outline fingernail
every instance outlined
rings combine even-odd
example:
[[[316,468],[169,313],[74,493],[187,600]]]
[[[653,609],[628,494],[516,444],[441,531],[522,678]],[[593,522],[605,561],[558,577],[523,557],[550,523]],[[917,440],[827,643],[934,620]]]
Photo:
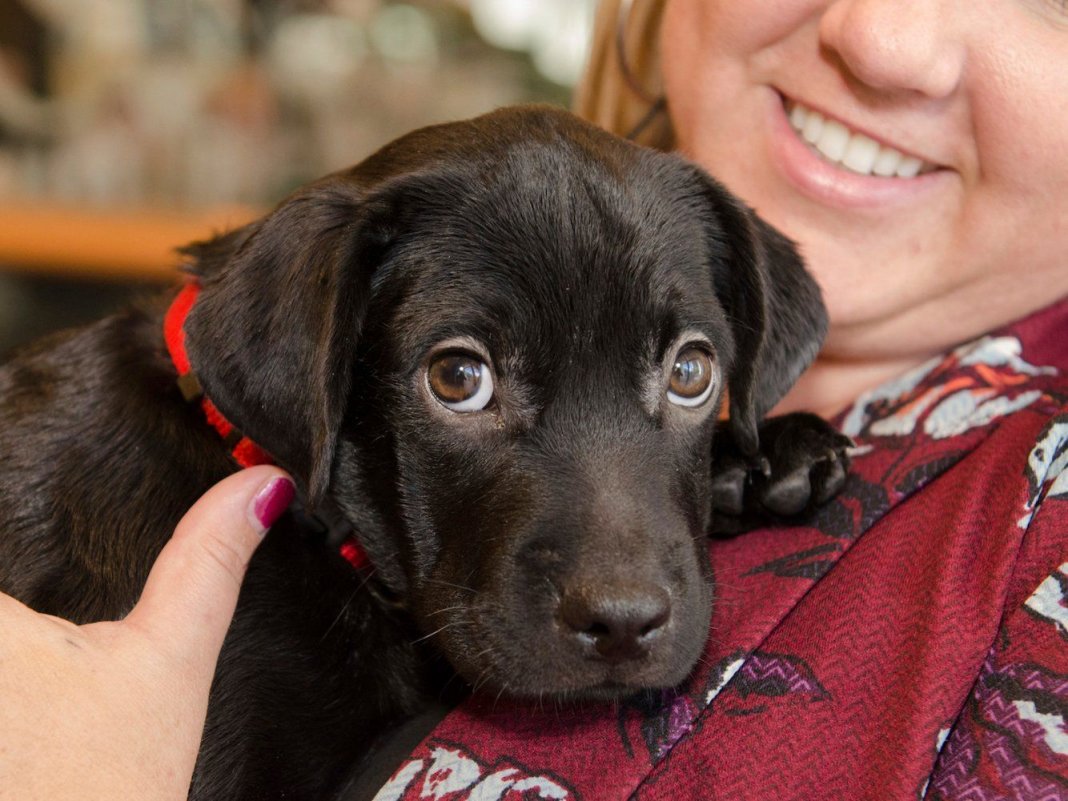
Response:
[[[293,482],[288,478],[283,476],[271,480],[259,491],[253,500],[252,507],[253,516],[260,524],[264,533],[275,522],[289,506],[295,495],[295,488]]]

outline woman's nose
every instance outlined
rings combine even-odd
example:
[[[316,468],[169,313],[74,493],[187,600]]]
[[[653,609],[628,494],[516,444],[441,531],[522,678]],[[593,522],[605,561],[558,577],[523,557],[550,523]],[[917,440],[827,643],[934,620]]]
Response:
[[[854,81],[881,92],[917,94],[936,99],[948,98],[958,87],[963,77],[966,50],[956,9],[960,5],[949,0],[830,0],[820,20],[820,46],[829,57],[838,61],[847,74],[847,80]]]

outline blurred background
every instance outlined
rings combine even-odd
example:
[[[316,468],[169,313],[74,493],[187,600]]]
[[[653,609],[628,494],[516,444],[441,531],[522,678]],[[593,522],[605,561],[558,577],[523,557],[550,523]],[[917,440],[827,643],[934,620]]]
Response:
[[[176,279],[175,247],[251,220],[301,183],[358,161],[394,137],[422,125],[467,117],[507,104],[535,101],[566,105],[585,59],[595,0],[448,0],[397,2],[382,0],[0,0],[0,360],[16,346],[55,328],[79,324]]]

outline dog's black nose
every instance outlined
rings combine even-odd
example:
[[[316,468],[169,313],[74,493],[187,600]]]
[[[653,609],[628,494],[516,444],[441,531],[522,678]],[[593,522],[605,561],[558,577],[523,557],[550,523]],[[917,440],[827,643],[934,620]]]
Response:
[[[588,584],[582,583],[567,589],[561,599],[559,609],[560,618],[565,627],[604,660],[613,663],[637,659],[646,655],[670,618],[671,610],[670,596],[665,589],[654,584]]]

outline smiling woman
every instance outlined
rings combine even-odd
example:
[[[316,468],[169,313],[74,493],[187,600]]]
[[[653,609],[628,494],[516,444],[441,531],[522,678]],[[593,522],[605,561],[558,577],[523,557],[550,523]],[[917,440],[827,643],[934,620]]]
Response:
[[[895,3],[790,1],[773,3],[698,2],[679,0],[667,3],[660,35],[664,84],[680,149],[710,169],[801,245],[824,290],[833,322],[822,365],[804,380],[786,406],[807,405],[834,413],[864,388],[959,343],[1044,306],[1068,291],[1063,202],[1068,193],[1068,158],[1064,157],[1063,136],[1068,114],[1055,111],[1061,83],[1054,65],[1064,65],[1068,32],[1051,5],[1025,0],[994,0],[980,5],[930,1],[913,4],[905,15]],[[875,254],[877,269],[857,269],[868,253]]]

